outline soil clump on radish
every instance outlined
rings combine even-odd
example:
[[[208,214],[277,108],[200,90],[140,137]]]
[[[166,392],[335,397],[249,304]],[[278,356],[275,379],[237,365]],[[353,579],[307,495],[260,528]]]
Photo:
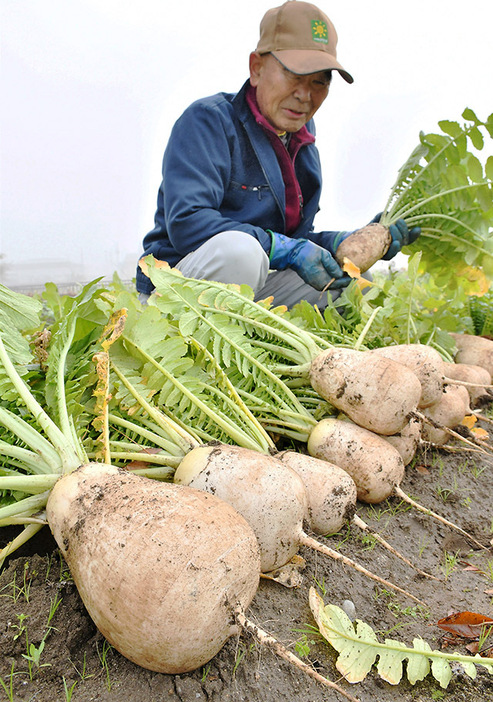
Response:
[[[309,651],[306,661],[362,702],[427,702],[443,692],[441,699],[472,702],[493,700],[493,678],[479,667],[476,681],[457,671],[445,691],[431,675],[413,686],[404,680],[397,686],[388,685],[372,671],[363,682],[352,686],[341,679],[335,667],[335,652],[316,635],[308,601],[309,586],[319,587],[325,601],[342,607],[346,600],[354,605],[356,617],[370,624],[382,638],[395,638],[412,645],[413,638],[420,636],[439,650],[447,635],[435,623],[453,612],[469,611],[491,616],[493,592],[491,569],[493,553],[472,548],[464,537],[405,504],[397,496],[377,505],[357,504],[357,513],[390,543],[423,569],[442,579],[439,583],[422,577],[354,527],[325,539],[327,545],[419,595],[429,606],[428,611],[395,593],[387,592],[364,576],[305,547],[298,553],[306,562],[300,586],[289,588],[263,578],[247,615],[298,655],[305,646]],[[345,699],[336,692],[328,690],[285,663],[245,632],[231,638],[209,663],[188,674],[171,675],[149,671],[127,660],[106,642],[89,617],[53,537],[46,527],[8,559],[0,575],[0,677],[10,686],[16,702],[66,700],[64,684],[68,690],[73,686],[73,702],[127,700],[131,702],[245,702],[334,702]],[[460,450],[454,454],[439,449],[420,453],[407,468],[401,486],[413,498],[455,522],[487,546],[493,536],[493,488],[491,459]],[[32,664],[30,676],[26,645],[38,648],[45,639],[38,666]],[[451,640],[447,649],[467,654],[464,640]],[[1,531],[2,545],[16,532],[12,526]],[[57,602],[51,621],[47,621]]]

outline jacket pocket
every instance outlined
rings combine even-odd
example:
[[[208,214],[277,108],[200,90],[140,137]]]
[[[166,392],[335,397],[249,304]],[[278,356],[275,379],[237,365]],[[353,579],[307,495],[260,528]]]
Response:
[[[270,190],[270,186],[267,184],[261,184],[251,185],[234,181],[230,181],[230,189],[239,193],[243,192],[246,195],[251,193],[256,194],[259,200],[261,200],[263,194]]]

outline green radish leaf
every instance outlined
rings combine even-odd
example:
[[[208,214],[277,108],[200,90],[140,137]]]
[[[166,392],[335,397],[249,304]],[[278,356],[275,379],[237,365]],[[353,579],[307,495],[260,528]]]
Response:
[[[448,685],[452,677],[452,672],[451,668],[449,664],[446,660],[440,659],[436,659],[433,655],[433,651],[427,655],[432,656],[431,668],[431,672],[433,676],[439,683],[441,687],[445,689]]]
[[[492,156],[488,157],[484,166],[476,154],[468,151],[468,145],[477,150],[484,149],[486,137],[492,136],[491,127],[493,121],[490,115],[487,122],[480,121],[471,109],[463,111],[464,124],[446,120],[439,122],[443,134],[419,134],[420,146],[424,151],[415,150],[399,172],[380,222],[387,226],[399,218],[404,218],[409,226],[421,226],[421,236],[403,250],[406,254],[422,252],[420,272],[427,272],[433,275],[437,283],[450,290],[462,285],[471,293],[478,292],[475,277],[470,284],[463,274],[465,266],[481,268],[484,276],[491,284],[490,247],[493,218]]]
[[[457,137],[462,134],[462,130],[458,122],[454,121],[443,120],[438,122],[440,129],[447,134],[453,137]]]
[[[476,127],[469,132],[469,136],[473,145],[477,150],[481,150],[484,145],[484,141],[482,133]]]
[[[462,117],[466,120],[468,120],[474,122],[474,123],[478,123],[479,121],[476,115],[472,109],[468,108],[467,108],[462,112]]]
[[[407,674],[409,682],[414,685],[415,683],[424,679],[430,673],[430,663],[428,657],[425,655],[409,653],[408,657],[407,670]],[[431,648],[427,642],[420,638],[415,638],[413,641],[413,648],[420,651],[430,652]]]

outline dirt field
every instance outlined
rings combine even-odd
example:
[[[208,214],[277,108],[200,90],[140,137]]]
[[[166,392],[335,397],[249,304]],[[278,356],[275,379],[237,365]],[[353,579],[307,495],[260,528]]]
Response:
[[[493,551],[474,548],[458,534],[393,497],[382,504],[371,507],[358,505],[358,515],[421,568],[441,578],[439,582],[424,578],[376,544],[364,538],[356,526],[326,540],[329,545],[426,602],[427,608],[397,593],[393,593],[337,561],[305,549],[299,552],[307,562],[300,587],[287,588],[264,578],[248,614],[252,620],[283,642],[293,653],[307,653],[305,660],[362,702],[429,702],[436,699],[451,702],[484,702],[493,701],[493,677],[480,667],[474,681],[456,664],[449,687],[445,691],[431,675],[413,686],[405,679],[396,687],[384,682],[373,669],[363,682],[351,685],[341,678],[335,667],[336,652],[310,629],[314,624],[308,601],[309,586],[316,586],[326,602],[341,606],[347,600],[353,603],[356,617],[371,625],[381,640],[387,636],[412,646],[413,637],[420,636],[434,648],[443,647],[446,634],[435,623],[453,612],[470,611],[493,617]],[[0,675],[7,689],[0,688],[0,699],[39,702],[57,702],[64,700],[110,702],[316,702],[345,700],[340,694],[321,686],[271,653],[246,632],[230,641],[209,664],[191,674],[171,676],[150,672],[128,661],[106,643],[88,616],[47,527],[9,560],[0,575]],[[455,522],[488,547],[493,537],[493,501],[492,458],[472,459],[470,453],[436,451],[420,455],[414,466],[409,468],[401,488],[416,500]],[[467,654],[464,640],[450,643],[448,649]],[[0,530],[2,545],[12,533]],[[37,663],[24,657],[30,654],[34,660],[45,641]]]

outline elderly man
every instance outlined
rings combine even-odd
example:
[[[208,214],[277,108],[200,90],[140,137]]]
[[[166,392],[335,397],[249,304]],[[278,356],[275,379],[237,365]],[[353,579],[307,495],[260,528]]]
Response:
[[[250,285],[259,300],[273,294],[276,303],[291,306],[303,299],[323,307],[320,291],[328,287],[334,297],[349,281],[334,258],[337,247],[350,232],[314,231],[313,222],[318,209],[321,190],[321,171],[319,155],[315,142],[313,117],[326,98],[334,71],[350,84],[354,80],[336,59],[337,33],[329,18],[313,4],[294,0],[268,11],[261,22],[259,42],[249,61],[250,78],[236,95],[222,93],[195,101],[174,125],[163,159],[163,179],[159,190],[154,229],[144,237],[144,256],[151,254],[177,268],[187,277]],[[401,219],[391,230],[392,244],[384,258],[390,259],[405,245],[414,241],[421,231],[417,227],[410,231]],[[152,282],[137,268],[137,288],[143,299],[152,292]]]

